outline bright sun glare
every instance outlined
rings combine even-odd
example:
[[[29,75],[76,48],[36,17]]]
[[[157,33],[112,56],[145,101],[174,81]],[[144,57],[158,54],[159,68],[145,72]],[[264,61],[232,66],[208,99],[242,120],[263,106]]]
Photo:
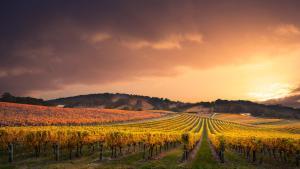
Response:
[[[277,83],[273,83],[273,84],[266,85],[259,87],[256,91],[248,93],[250,94],[248,95],[256,100],[261,101],[265,101],[270,99],[274,99],[281,98],[287,96],[291,93],[292,89],[292,86],[288,84]]]

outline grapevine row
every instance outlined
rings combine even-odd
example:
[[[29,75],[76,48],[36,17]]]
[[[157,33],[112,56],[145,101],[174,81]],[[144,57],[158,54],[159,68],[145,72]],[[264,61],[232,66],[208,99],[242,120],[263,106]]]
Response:
[[[272,159],[276,161],[280,161],[284,163],[288,163],[295,162],[297,166],[299,166],[300,154],[300,135],[291,133],[278,131],[269,129],[250,126],[236,124],[236,123],[221,121],[222,120],[209,119],[207,124],[208,132],[208,136],[211,142],[218,154],[220,158],[221,162],[224,162],[224,153],[226,149],[234,150],[240,154],[244,154],[245,157],[253,162],[264,163],[262,162],[267,159]],[[258,153],[260,157],[258,160]]]
[[[152,158],[154,153],[154,149],[159,152],[163,149],[167,150],[169,148],[180,144],[184,144],[184,160],[188,154],[188,152],[192,150],[201,137],[203,126],[202,118],[195,115],[185,114],[181,114],[167,119],[152,121],[148,121],[141,123],[121,124],[117,125],[103,126],[55,126],[29,127],[0,127],[0,146],[2,150],[7,150],[8,157],[8,161],[12,163],[14,156],[16,147],[24,149],[32,149],[36,157],[38,157],[47,149],[51,149],[55,160],[59,160],[62,152],[63,151],[68,153],[71,160],[75,150],[75,155],[78,157],[82,155],[83,146],[92,147],[93,152],[97,146],[98,147],[99,153],[99,160],[103,160],[103,153],[106,150],[111,152],[110,158],[116,158],[123,155],[125,148],[133,153],[139,150],[143,152],[143,156],[145,159]],[[145,156],[148,151],[148,157]]]

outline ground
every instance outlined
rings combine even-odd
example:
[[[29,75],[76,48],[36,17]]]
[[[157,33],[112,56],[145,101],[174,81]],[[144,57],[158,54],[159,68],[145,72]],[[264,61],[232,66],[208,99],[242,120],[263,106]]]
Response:
[[[83,152],[83,156],[79,158],[73,157],[73,160],[68,160],[68,156],[67,152],[62,152],[62,159],[58,162],[54,160],[50,152],[45,152],[49,155],[43,155],[36,159],[33,154],[22,154],[16,157],[15,161],[11,164],[7,164],[7,156],[0,150],[0,169],[28,169],[32,168],[37,169],[74,169],[72,168],[81,169],[271,169],[293,169],[293,166],[283,166],[278,163],[272,164],[267,162],[263,164],[254,164],[248,161],[239,154],[227,150],[225,153],[225,163],[220,163],[207,137],[206,130],[204,130],[201,144],[199,149],[193,158],[185,162],[182,162],[182,157],[183,149],[182,145],[178,145],[178,146],[162,153],[151,160],[143,160],[141,150],[137,153],[128,154],[118,159],[113,160],[109,159],[110,153],[108,149],[104,154],[105,158],[102,162],[98,160],[99,153],[96,149],[93,153],[89,147],[84,147]],[[291,127],[291,124],[295,125],[300,123],[297,121],[293,121],[277,119],[266,119],[264,123],[262,119],[243,115],[221,114],[216,114],[213,118],[225,119],[250,125],[254,125],[272,127],[278,129],[284,129],[283,125]],[[298,132],[294,130],[290,132]],[[31,150],[23,150],[27,152]],[[17,152],[23,149],[20,148]]]

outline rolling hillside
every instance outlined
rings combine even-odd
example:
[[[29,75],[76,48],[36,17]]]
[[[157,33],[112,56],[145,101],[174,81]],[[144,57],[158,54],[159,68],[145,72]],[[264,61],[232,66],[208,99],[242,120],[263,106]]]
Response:
[[[61,98],[46,101],[41,99],[37,99],[28,97],[17,97],[10,95],[6,95],[6,97],[2,97],[0,101],[7,102],[19,103],[32,104],[52,106],[58,107],[73,108],[92,108],[109,109],[132,110],[136,111],[147,110],[163,110],[179,112],[188,112],[203,113],[207,112],[232,113],[238,114],[245,113],[249,113],[253,116],[260,117],[275,118],[296,119],[300,119],[300,109],[278,105],[266,105],[264,104],[241,100],[223,100],[219,99],[215,101],[211,102],[207,102],[189,103],[177,101],[173,101],[166,98],[162,98],[145,96],[124,94],[116,93],[117,94],[109,93],[105,93],[101,94],[92,94]]]
[[[254,116],[262,117],[281,118],[291,118],[300,119],[300,109],[291,108],[279,105],[266,105],[253,102],[249,101],[237,100],[236,101],[220,100],[220,99],[213,102],[209,102],[187,103],[176,101],[172,101],[168,99],[153,97],[135,95],[121,94],[115,94],[105,93],[103,94],[97,94],[83,95],[71,97],[50,100],[46,103],[53,105],[58,105],[66,107],[85,107],[108,108],[118,109],[133,110],[168,110],[180,112],[199,112],[197,113],[212,111],[224,113],[249,113]]]
[[[186,103],[172,101],[168,99],[162,98],[144,96],[134,95],[123,94],[115,93],[117,94],[106,93],[101,94],[96,94],[82,95],[57,99],[46,101],[50,104],[55,105],[61,105],[65,107],[83,107],[106,108],[120,109],[129,110],[159,110],[157,109],[170,110],[175,109],[184,105]]]

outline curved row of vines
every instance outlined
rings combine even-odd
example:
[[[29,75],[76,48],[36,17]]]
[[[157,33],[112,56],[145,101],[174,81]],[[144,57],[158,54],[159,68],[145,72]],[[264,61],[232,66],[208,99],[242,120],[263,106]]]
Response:
[[[15,155],[27,153],[32,154],[36,157],[43,156],[50,156],[56,160],[60,160],[67,156],[70,159],[77,157],[83,156],[83,151],[90,151],[90,155],[95,152],[99,153],[98,160],[115,159],[131,153],[142,153],[143,159],[152,159],[163,151],[167,151],[171,148],[183,145],[182,158],[183,161],[187,160],[191,152],[199,142],[202,136],[203,130],[206,129],[208,137],[219,157],[221,162],[226,162],[225,153],[226,150],[233,151],[245,156],[248,160],[257,163],[271,162],[274,161],[282,163],[291,164],[299,166],[300,156],[300,134],[296,134],[269,129],[240,124],[214,119],[200,117],[196,115],[183,113],[167,118],[137,123],[91,126],[45,126],[39,127],[35,126],[19,127],[4,127],[0,128],[0,149],[6,153],[1,155],[7,156],[9,162],[13,162]]]
[[[34,126],[18,127],[4,127],[0,128],[0,146],[8,158],[8,162],[13,162],[18,150],[21,154],[25,152],[32,153],[36,157],[47,154],[46,152],[51,152],[53,159],[57,160],[61,159],[62,154],[67,155],[71,160],[74,156],[79,157],[83,155],[82,151],[87,149],[92,152],[99,151],[99,160],[102,160],[106,158],[114,159],[130,153],[143,152],[143,159],[150,159],[161,152],[170,148],[183,144],[183,160],[187,159],[191,150],[193,149],[200,139],[203,129],[204,124],[203,119],[196,115],[185,114],[181,114],[168,118],[138,123],[124,124],[104,126],[43,126],[38,127]],[[109,157],[105,156],[105,152],[109,152]]]
[[[261,164],[267,161],[271,163],[278,162],[285,164],[291,164],[299,166],[300,156],[300,134],[296,134],[269,129],[265,128],[261,128],[248,125],[243,125],[231,122],[223,121],[215,119],[207,119],[208,136],[211,142],[219,157],[221,162],[224,162],[225,160],[224,154],[225,150],[230,150],[235,152],[243,156],[250,161],[254,163]]]

